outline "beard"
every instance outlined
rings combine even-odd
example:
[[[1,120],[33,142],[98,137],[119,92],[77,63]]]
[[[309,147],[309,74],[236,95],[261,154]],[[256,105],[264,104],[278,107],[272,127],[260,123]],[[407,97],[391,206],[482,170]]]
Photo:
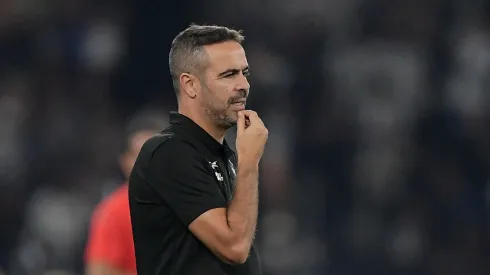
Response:
[[[233,127],[237,124],[237,113],[230,110],[230,106],[234,103],[242,99],[247,98],[247,93],[245,90],[241,90],[236,96],[229,98],[226,104],[213,104],[212,100],[207,101],[204,107],[209,119],[219,128],[227,130]],[[212,93],[208,88],[208,93]]]
[[[212,120],[214,124],[220,128],[227,130],[235,126],[237,122],[237,118],[232,118],[228,113],[229,105],[227,105],[223,108],[217,108],[212,105],[212,103],[208,103],[206,107],[205,106],[205,110],[209,118]]]

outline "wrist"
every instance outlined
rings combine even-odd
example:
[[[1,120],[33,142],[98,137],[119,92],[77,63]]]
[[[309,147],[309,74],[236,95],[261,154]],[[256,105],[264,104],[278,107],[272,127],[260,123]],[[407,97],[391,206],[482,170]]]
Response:
[[[259,163],[255,161],[251,161],[239,158],[238,161],[238,165],[237,167],[238,173],[243,173],[247,174],[252,173],[257,173],[259,169]]]

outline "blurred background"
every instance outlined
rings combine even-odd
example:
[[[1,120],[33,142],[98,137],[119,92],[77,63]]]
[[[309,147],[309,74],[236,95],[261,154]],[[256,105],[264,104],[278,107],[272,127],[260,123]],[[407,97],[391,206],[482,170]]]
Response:
[[[119,147],[125,141],[122,134],[125,124],[136,116],[158,117],[166,121],[167,112],[177,107],[168,70],[168,51],[173,37],[191,23],[223,24],[243,30],[247,39],[245,45],[252,70],[249,106],[260,113],[271,133],[261,175],[261,211],[258,239],[265,275],[345,275],[364,274],[477,275],[490,274],[490,137],[490,1],[478,0],[246,0],[171,1],[89,0],[1,0],[0,5],[0,229],[0,275],[82,274],[84,248],[90,216],[97,203],[122,182],[117,160]]]

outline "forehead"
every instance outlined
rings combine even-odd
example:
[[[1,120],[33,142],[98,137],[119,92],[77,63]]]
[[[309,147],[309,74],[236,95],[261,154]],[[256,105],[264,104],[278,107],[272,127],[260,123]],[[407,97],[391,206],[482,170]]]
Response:
[[[208,69],[215,71],[221,71],[229,69],[243,69],[249,65],[246,58],[245,52],[242,46],[238,43],[234,41],[229,41],[221,43],[218,44],[208,45],[204,47],[207,56],[208,62]]]

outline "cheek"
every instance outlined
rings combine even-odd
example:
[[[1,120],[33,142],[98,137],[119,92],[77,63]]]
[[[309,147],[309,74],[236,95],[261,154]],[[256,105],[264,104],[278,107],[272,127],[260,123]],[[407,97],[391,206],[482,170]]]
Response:
[[[219,103],[225,105],[225,106],[228,105],[229,100],[231,96],[230,91],[227,87],[220,87],[216,89],[214,94],[217,102],[215,103]]]
[[[207,95],[207,101],[215,107],[219,108],[219,107],[223,108],[228,106],[228,103],[231,97],[233,97],[233,88],[228,85],[224,85],[224,83],[214,83],[209,85],[208,85],[206,93]]]
[[[226,89],[224,90],[223,99],[224,99],[227,104],[229,100],[232,96],[232,94],[231,89]]]

